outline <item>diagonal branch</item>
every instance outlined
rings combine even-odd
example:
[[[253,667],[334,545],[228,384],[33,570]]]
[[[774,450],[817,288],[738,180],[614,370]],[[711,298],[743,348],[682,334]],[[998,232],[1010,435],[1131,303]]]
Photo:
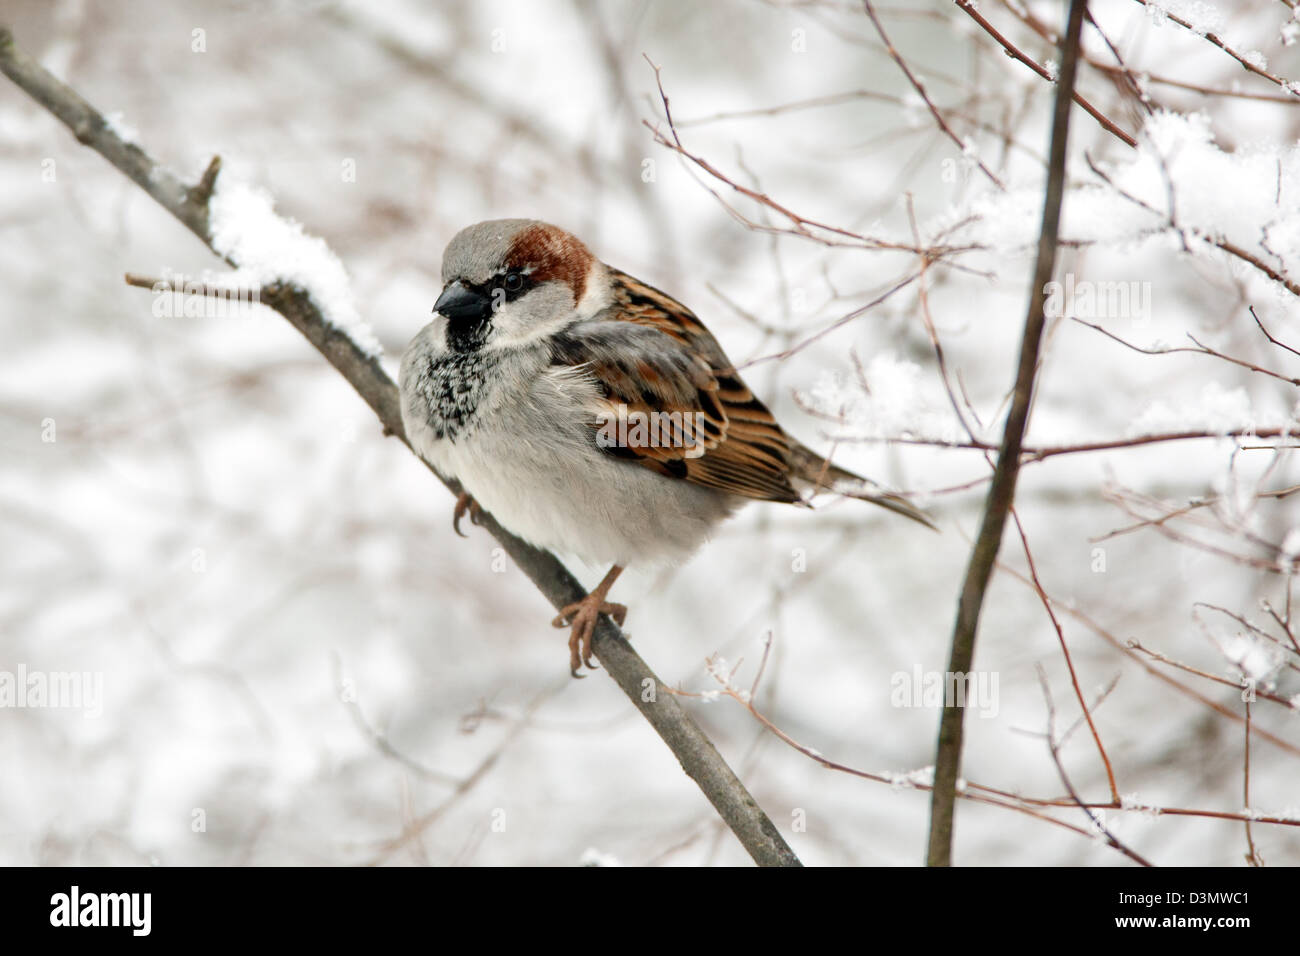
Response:
[[[1008,56],[1020,62],[1049,82],[1055,82],[1050,71],[1021,50],[992,25],[978,10],[974,0],[956,0],[957,6],[965,12],[1002,47]],[[1079,93],[1074,92],[1071,97],[1104,128],[1129,146],[1136,149],[1137,143],[1135,138],[1126,132],[1102,113]]]
[[[1081,798],[1070,779],[1061,760],[1060,751],[1063,740],[1056,732],[1056,713],[1045,671],[1040,663],[1036,665],[1039,682],[1045,698],[1048,712],[1048,724],[1046,738],[1051,757],[1063,784],[1066,788],[1070,798],[1088,818],[1094,830],[1106,839],[1107,844],[1144,867],[1151,867],[1153,864],[1118,840],[1106,826],[1104,818],[1093,812],[1092,808]],[[1115,805],[1119,807],[1120,801],[1116,795]]]
[[[1167,10],[1162,6],[1153,5],[1149,0],[1134,0],[1150,10],[1154,11],[1155,15],[1169,20],[1189,31],[1203,37],[1207,41],[1217,47],[1240,64],[1242,68],[1275,84],[1288,92],[1292,92],[1291,85],[1287,80],[1270,72],[1256,63],[1251,56],[1242,54],[1229,45],[1216,33],[1199,28],[1192,23]]]
[[[912,87],[925,104],[939,128],[958,148],[963,154],[967,154],[967,144],[953,131],[931,99],[923,83],[915,74],[890,40],[870,1],[863,0],[864,10],[884,45],[889,56],[898,66]],[[973,158],[977,166],[986,177],[1000,189],[1005,190],[1003,182],[977,156]]]
[[[763,866],[798,866],[800,861],[702,731],[611,622],[601,617],[594,638],[594,649],[603,666],[677,757],[684,771],[693,779],[754,860]],[[67,126],[82,144],[88,145],[135,182],[212,249],[207,203],[220,167],[215,159],[197,185],[190,187],[137,146],[123,141],[84,99],[15,46],[9,28],[0,25],[0,71]],[[405,440],[397,388],[375,355],[368,354],[343,330],[329,323],[307,291],[294,285],[277,282],[261,289],[260,301],[281,314],[339,371],[377,415],[386,432]],[[485,514],[482,523],[557,610],[582,598],[585,592],[570,572],[550,552],[538,550],[509,533]]]
[[[1117,786],[1113,767],[1102,741],[1079,681],[1073,659],[1064,635],[1064,630],[1048,596],[1042,585],[1024,527],[1014,506],[1010,513],[1020,540],[1031,582],[1055,630],[1076,697],[1105,769],[1113,805],[1120,806],[1122,802]],[[1056,748],[1053,744],[1054,757]]]
[[[1083,19],[1087,9],[1087,0],[1071,0],[1054,110],[1047,186],[1041,231],[1011,404],[980,528],[966,572],[955,621],[948,672],[965,674],[971,670],[980,615],[1013,498],[1021,460],[1021,452],[1038,365],[1041,340],[1045,322],[1045,288],[1054,271],[1061,208],[1065,189],[1068,129]],[[938,738],[927,862],[933,866],[951,866],[955,798],[960,767],[963,732],[963,709],[957,705],[944,706]]]

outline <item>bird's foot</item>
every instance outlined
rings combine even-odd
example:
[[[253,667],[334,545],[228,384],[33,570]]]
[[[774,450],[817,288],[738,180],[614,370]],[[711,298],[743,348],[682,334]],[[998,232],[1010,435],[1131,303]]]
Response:
[[[593,592],[581,601],[565,606],[553,620],[552,625],[557,628],[570,627],[571,631],[569,641],[571,676],[582,677],[578,670],[584,664],[590,669],[597,667],[592,659],[592,639],[596,622],[601,614],[608,614],[621,628],[626,617],[627,609],[625,605],[603,601],[603,595]]]
[[[462,492],[457,499],[453,514],[453,529],[460,537],[468,537],[459,529],[459,524],[468,511],[472,525],[481,525],[482,509],[475,499],[467,492]]]

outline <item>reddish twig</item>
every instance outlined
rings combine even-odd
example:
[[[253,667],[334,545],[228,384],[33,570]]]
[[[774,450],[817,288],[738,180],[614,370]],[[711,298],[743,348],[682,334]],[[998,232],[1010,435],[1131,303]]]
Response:
[[[885,47],[888,54],[899,67],[912,87],[924,102],[939,128],[956,146],[963,155],[968,155],[967,144],[961,140],[948,124],[929,96],[924,85],[915,75],[888,37],[874,9],[870,0],[863,0],[864,9]],[[977,157],[973,157],[973,161],[985,176],[1000,189],[1005,190],[1005,184]]]
[[[1230,356],[1206,346],[1189,333],[1186,334],[1196,347],[1171,347],[1149,348],[1136,345],[1111,332],[1099,325],[1071,316],[1073,321],[1096,331],[1131,350],[1147,355],[1164,355],[1180,353],[1187,353],[1211,356],[1241,367],[1253,372],[1269,376],[1294,386],[1300,386],[1300,378],[1287,376],[1262,367],[1250,362]]]
[[[1042,78],[1050,82],[1056,82],[1056,78],[1048,70],[1019,48],[1001,33],[986,19],[981,15],[971,0],[957,0],[957,6],[965,12],[996,42],[1001,46],[1009,56],[1027,66]],[[1137,140],[1111,120],[1077,92],[1072,92],[1072,99],[1104,128],[1129,146],[1135,148],[1137,144]]]
[[[1065,769],[1059,753],[1060,746],[1055,729],[1055,709],[1045,671],[1039,663],[1036,668],[1048,711],[1048,728],[1046,736],[1050,754],[1059,776],[1071,799],[1089,819],[1096,831],[1106,838],[1107,844],[1144,867],[1151,867],[1151,863],[1124,844],[1114,836],[1104,823],[1081,798],[1075,789]],[[1120,800],[1116,793],[1114,799],[1114,807],[1120,807]]]
[[[1213,32],[1203,32],[1195,28],[1191,23],[1168,11],[1162,7],[1152,8],[1147,0],[1136,0],[1134,1],[1149,9],[1157,9],[1158,15],[1202,37],[1238,62],[1245,70],[1267,80],[1280,87],[1289,91],[1292,87],[1288,81],[1252,63],[1249,58],[1229,46],[1223,39]]]
[[[1021,542],[1032,584],[1055,630],[1070,677],[1073,689],[1105,769],[1113,804],[1118,806],[1121,800],[1112,766],[1084,696],[1061,624],[1041,583],[1023,526],[1016,510],[1012,506],[1011,515]]]

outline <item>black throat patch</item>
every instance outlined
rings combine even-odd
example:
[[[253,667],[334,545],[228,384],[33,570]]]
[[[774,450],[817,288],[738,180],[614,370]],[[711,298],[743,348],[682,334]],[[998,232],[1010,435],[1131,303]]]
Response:
[[[429,425],[433,428],[436,438],[455,441],[458,436],[472,429],[476,412],[492,370],[496,364],[491,355],[474,347],[447,353],[431,359],[421,373],[416,387],[427,403]]]
[[[452,319],[447,321],[446,342],[449,349],[456,353],[466,353],[478,351],[486,341],[491,325],[491,318],[468,318],[466,319]]]

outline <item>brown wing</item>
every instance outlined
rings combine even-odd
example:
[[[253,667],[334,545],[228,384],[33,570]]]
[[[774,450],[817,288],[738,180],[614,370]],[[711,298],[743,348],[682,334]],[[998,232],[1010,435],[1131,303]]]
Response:
[[[750,498],[789,502],[801,500],[790,481],[792,442],[739,376],[717,342],[691,311],[665,294],[621,272],[610,270],[614,283],[614,303],[591,320],[574,325],[556,338],[551,352],[554,364],[584,367],[596,380],[602,392],[602,404],[592,417],[598,443],[611,454],[664,475]]]

